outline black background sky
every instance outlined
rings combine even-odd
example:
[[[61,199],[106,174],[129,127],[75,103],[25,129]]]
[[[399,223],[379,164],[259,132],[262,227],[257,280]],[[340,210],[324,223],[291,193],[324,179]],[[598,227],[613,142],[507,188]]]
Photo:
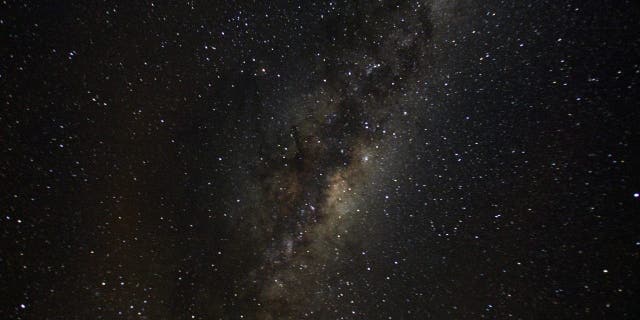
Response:
[[[631,1],[438,1],[256,2],[191,1],[168,3],[6,1],[0,4],[1,56],[0,173],[0,319],[507,319],[637,319],[637,299],[640,244],[638,209],[640,187],[634,150],[638,145],[639,28],[640,8]]]

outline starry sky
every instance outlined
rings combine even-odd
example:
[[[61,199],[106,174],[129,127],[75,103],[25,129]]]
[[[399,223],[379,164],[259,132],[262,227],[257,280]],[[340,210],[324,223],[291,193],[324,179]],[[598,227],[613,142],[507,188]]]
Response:
[[[0,4],[0,83],[2,110],[0,114],[0,318],[13,319],[637,319],[640,260],[640,183],[634,151],[639,144],[640,7],[631,1],[490,1],[460,0],[366,1],[192,1],[179,2],[117,1],[6,1]]]

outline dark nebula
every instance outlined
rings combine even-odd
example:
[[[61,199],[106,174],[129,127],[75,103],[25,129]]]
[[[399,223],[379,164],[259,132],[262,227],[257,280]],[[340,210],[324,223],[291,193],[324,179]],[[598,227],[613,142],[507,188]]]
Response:
[[[0,319],[636,319],[640,250],[640,182],[634,150],[639,142],[640,8],[633,2],[420,0],[416,1],[267,1],[50,3],[30,1],[0,3],[0,27],[4,36],[0,74],[4,110],[0,115],[1,180]]]

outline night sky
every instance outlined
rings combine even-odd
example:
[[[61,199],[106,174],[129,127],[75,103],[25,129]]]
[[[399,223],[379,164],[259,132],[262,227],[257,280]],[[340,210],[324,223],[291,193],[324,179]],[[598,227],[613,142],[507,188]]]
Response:
[[[640,149],[640,6],[632,1],[473,1],[469,0],[355,1],[336,2],[290,1],[185,1],[178,3],[130,1],[3,1],[0,7],[0,299],[1,319],[636,319],[640,312],[640,178],[635,150]]]

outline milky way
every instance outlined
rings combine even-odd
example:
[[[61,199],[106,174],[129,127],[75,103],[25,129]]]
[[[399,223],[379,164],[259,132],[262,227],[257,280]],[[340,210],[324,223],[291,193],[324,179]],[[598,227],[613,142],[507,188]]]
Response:
[[[349,234],[355,223],[366,224],[371,220],[368,199],[376,195],[375,185],[396,165],[399,150],[390,148],[399,124],[407,131],[407,113],[419,107],[422,93],[419,87],[425,80],[425,70],[431,58],[429,50],[433,29],[431,5],[427,3],[412,3],[398,8],[364,4],[359,6],[352,16],[327,22],[325,28],[353,28],[342,41],[335,41],[335,35],[328,31],[325,40],[329,49],[315,55],[327,63],[327,67],[314,71],[322,81],[307,88],[291,83],[295,96],[261,115],[268,118],[269,112],[286,114],[289,118],[276,126],[259,128],[264,136],[279,136],[279,143],[265,139],[261,148],[261,162],[255,168],[257,181],[260,206],[238,214],[256,219],[252,241],[269,243],[263,257],[249,281],[257,283],[259,302],[264,308],[259,317],[267,318],[288,316],[300,317],[332,297],[336,292],[317,292],[329,283],[325,275],[333,270],[332,263],[343,253],[345,245],[363,240],[359,234]],[[376,39],[377,45],[373,47],[364,44],[370,38]],[[385,32],[385,27],[402,26],[392,32]],[[264,105],[253,106],[262,109]]]
[[[0,50],[0,87],[3,109],[0,118],[0,240],[0,319],[367,319],[635,319],[640,249],[638,208],[640,193],[634,148],[639,139],[638,86],[640,78],[639,8],[630,2],[428,0],[404,1],[209,1],[117,3],[44,3],[28,1],[0,4],[0,26],[7,41]]]

